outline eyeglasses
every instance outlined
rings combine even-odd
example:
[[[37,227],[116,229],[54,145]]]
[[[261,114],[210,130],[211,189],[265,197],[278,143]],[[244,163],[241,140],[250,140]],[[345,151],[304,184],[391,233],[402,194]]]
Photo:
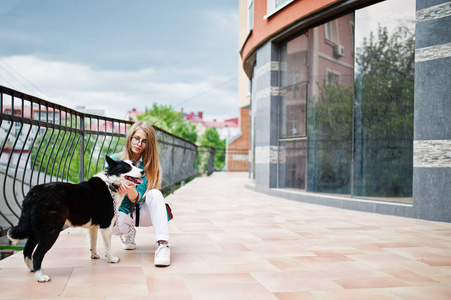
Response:
[[[142,144],[140,145],[145,146],[147,142],[148,141],[144,139],[140,139],[137,137],[132,137],[131,141],[132,143],[137,145]]]

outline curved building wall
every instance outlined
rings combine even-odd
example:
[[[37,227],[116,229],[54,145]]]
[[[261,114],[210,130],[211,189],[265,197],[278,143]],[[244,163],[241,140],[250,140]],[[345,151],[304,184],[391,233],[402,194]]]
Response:
[[[448,117],[451,113],[449,74],[450,64],[450,29],[451,1],[396,0],[378,1],[312,1],[302,0],[290,2],[272,15],[267,13],[267,1],[254,1],[245,8],[253,8],[253,23],[241,48],[243,69],[248,76],[250,96],[249,141],[250,188],[263,192],[296,200],[350,209],[451,222],[451,189],[449,183],[451,176],[451,124]]]
[[[267,1],[254,1],[254,18],[253,29],[249,36],[247,41],[241,50],[242,57],[246,60],[251,53],[260,45],[276,34],[282,31],[289,26],[318,10],[323,9],[328,6],[335,3],[342,2],[339,0],[313,0],[291,1],[286,1],[290,3],[282,9],[272,14],[268,13],[267,6]]]

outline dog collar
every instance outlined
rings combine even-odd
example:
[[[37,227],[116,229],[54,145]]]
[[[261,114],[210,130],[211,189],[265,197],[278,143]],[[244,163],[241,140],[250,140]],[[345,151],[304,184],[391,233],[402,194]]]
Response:
[[[119,187],[119,186],[116,185],[112,183],[109,184],[109,189],[113,192],[117,192]]]

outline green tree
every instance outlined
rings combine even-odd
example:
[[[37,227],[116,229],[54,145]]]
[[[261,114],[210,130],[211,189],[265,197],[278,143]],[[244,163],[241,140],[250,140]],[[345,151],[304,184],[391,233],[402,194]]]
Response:
[[[151,109],[146,108],[145,113],[138,116],[138,120],[144,120],[157,127],[187,140],[196,144],[197,138],[196,126],[191,122],[183,119],[183,113],[174,111],[170,105],[159,105],[154,103]]]
[[[360,68],[360,74],[362,89],[361,99],[362,107],[362,124],[365,129],[364,134],[370,138],[392,138],[397,139],[413,135],[413,110],[414,88],[414,35],[405,28],[400,28],[390,36],[385,28],[379,27],[377,39],[371,32],[370,39],[364,39],[363,48],[357,50],[357,62]]]
[[[319,98],[310,100],[309,119],[310,125],[309,132],[310,143],[309,170],[309,189],[322,192],[350,193],[351,171],[354,168],[354,194],[362,196],[393,197],[411,197],[412,177],[412,162],[414,79],[414,36],[407,28],[399,28],[390,35],[386,28],[379,27],[377,34],[372,33],[363,42],[362,47],[356,50],[356,80],[353,94],[351,89],[336,83],[331,85],[324,83],[318,86],[320,91]],[[354,150],[354,167],[351,162],[351,155]],[[354,140],[354,148],[350,147]],[[355,119],[353,124],[353,109]]]
[[[317,120],[322,120],[315,127],[315,132],[316,138],[322,138],[345,139],[350,140],[352,132],[352,118],[349,117],[352,113],[352,87],[345,87],[337,82],[329,85],[324,80],[322,85],[317,84],[320,92],[318,104],[316,106],[315,111]]]
[[[346,87],[336,82],[329,85],[324,80],[321,86],[318,82],[319,94],[318,101],[310,100],[309,120],[315,124],[309,127],[310,146],[309,165],[309,190],[321,192],[344,194],[350,193],[351,173],[351,158],[352,150],[351,146],[352,130],[352,87]]]
[[[37,139],[31,154],[31,161],[35,171],[39,171],[40,175],[32,175],[43,178],[44,174],[53,176],[60,179],[75,183],[79,183],[80,161],[80,145],[79,134],[69,133],[63,131],[48,129],[46,133]],[[117,144],[121,145],[123,142],[123,138],[113,137],[100,137],[97,139],[106,139],[101,149],[102,143],[98,140],[96,143],[97,136],[92,136],[86,135],[84,142],[84,181],[104,169],[104,160],[108,150],[112,151],[107,146],[113,138],[112,144]]]
[[[355,194],[366,196],[401,197],[408,197],[412,195],[413,147],[414,63],[415,48],[414,43],[414,34],[404,27],[399,28],[390,36],[386,28],[379,27],[376,38],[372,33],[369,38],[364,40],[362,48],[358,49],[356,57],[359,68],[357,72],[356,107],[356,124],[361,127],[356,130],[356,159],[357,163],[355,171],[356,179]]]
[[[202,147],[209,148],[215,148],[214,166],[216,170],[222,170],[225,165],[225,147],[226,149],[225,139],[221,139],[217,130],[215,127],[211,127],[206,129],[203,135],[199,139],[199,143]],[[204,163],[204,167],[206,167],[205,165]]]
[[[374,78],[378,78],[383,75],[387,81],[400,82],[399,79],[404,78],[408,81],[413,82],[415,49],[415,36],[407,27],[399,27],[390,37],[386,27],[379,27],[377,37],[371,32],[369,38],[364,38],[362,48],[357,48],[356,55],[357,64],[361,70],[355,70],[365,75],[370,75]]]
[[[67,135],[62,131],[50,129],[47,129],[44,134],[37,139],[31,153],[31,162],[35,171],[39,171],[41,173],[33,176],[38,176],[43,178],[44,174],[54,176],[65,180],[67,179],[71,182],[78,182],[79,162],[79,146],[77,146],[76,142],[78,138],[78,134]]]

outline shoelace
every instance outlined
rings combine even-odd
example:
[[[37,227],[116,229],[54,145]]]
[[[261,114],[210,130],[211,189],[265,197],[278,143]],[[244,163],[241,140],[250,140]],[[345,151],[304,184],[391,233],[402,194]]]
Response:
[[[160,256],[164,255],[163,252],[167,252],[168,251],[164,248],[170,249],[169,248],[168,244],[162,244],[160,245],[159,245],[157,250],[156,253],[156,257],[160,257]]]

